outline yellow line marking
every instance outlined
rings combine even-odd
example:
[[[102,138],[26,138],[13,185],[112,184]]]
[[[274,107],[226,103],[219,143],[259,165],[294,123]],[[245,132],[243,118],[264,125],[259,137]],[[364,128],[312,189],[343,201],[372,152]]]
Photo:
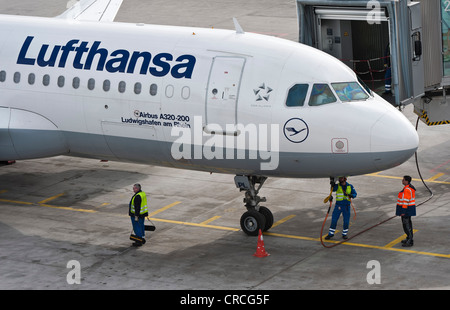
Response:
[[[291,219],[295,217],[297,215],[290,215],[276,222],[272,225],[272,229],[273,228]]]
[[[403,234],[403,235],[396,239],[384,246],[386,248],[391,248],[395,245],[399,243],[406,238],[406,234]],[[415,230],[414,228],[413,232],[414,234],[419,230]]]
[[[34,203],[19,201],[4,199],[0,199],[0,203],[1,202],[13,203],[18,204],[33,205]]]
[[[199,224],[206,225],[212,222],[221,217],[222,216],[215,216]]]
[[[181,201],[177,201],[173,203],[168,205],[153,212],[149,214],[149,217],[153,216],[170,208],[181,203]]]
[[[64,195],[64,193],[63,193],[56,195],[43,200],[38,202],[40,204],[44,204],[55,199],[60,197]]]
[[[57,206],[45,204],[39,203],[39,206],[47,207],[57,209],[73,211],[89,213],[97,213],[98,211],[86,209],[81,209],[69,207]]]
[[[168,223],[184,225],[189,226],[199,227],[208,228],[212,228],[221,230],[234,231],[239,231],[240,229],[230,227],[220,226],[210,225],[206,225],[201,223],[199,224],[195,223],[178,221],[172,220],[163,219],[155,218],[149,218],[153,221],[160,222],[164,222]]]
[[[340,245],[352,246],[375,249],[415,254],[438,257],[450,258],[450,254],[443,254],[420,251],[416,251],[412,250],[389,247],[355,243],[345,242]],[[163,219],[151,218],[152,221],[169,223],[189,226],[216,229],[236,232],[241,229],[230,227],[211,225],[202,224]],[[269,236],[281,237],[300,240],[315,241],[317,242],[321,240],[318,238],[307,237],[268,232],[263,233]],[[98,211],[91,210],[79,209],[68,207],[61,207],[44,204],[38,204],[40,206],[55,208],[65,210],[84,212],[91,213],[97,213]],[[27,202],[8,200],[4,199],[0,199],[1,202],[6,202],[19,204],[32,205],[36,205],[36,204]],[[176,202],[154,212],[158,213],[182,202]],[[324,240],[324,242],[333,243],[337,243],[341,241]]]
[[[6,193],[8,191],[6,190],[0,190],[0,194]]]
[[[280,237],[288,238],[293,239],[305,240],[314,241],[318,241],[321,239],[316,238],[306,237],[291,235],[276,233],[268,232],[264,232],[264,235]]]
[[[395,179],[402,180],[403,178],[404,177],[391,176],[383,175],[379,175],[376,173],[372,173],[370,174],[366,174],[366,176],[380,177],[383,178]],[[436,179],[431,179],[425,180],[432,183],[444,184],[446,184],[450,185],[450,182],[438,181],[434,180]],[[413,181],[421,182],[421,179],[412,178]]]
[[[444,173],[439,173],[434,176],[429,178],[430,179],[424,180],[427,181],[433,181],[446,174]]]
[[[98,211],[86,209],[79,209],[70,207],[66,207],[50,205],[41,203],[34,203],[19,201],[3,199],[0,199],[0,202],[4,202],[17,204],[30,205],[36,205],[58,209],[74,211],[89,213],[95,213]]]

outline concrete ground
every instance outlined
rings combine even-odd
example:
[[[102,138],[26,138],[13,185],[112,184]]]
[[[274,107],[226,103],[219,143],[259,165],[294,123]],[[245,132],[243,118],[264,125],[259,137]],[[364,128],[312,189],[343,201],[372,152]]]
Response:
[[[242,202],[243,194],[236,189],[232,175],[221,175],[132,164],[66,157],[19,161],[13,165],[0,167],[0,289],[28,290],[41,289],[81,290],[116,289],[189,290],[309,290],[360,289],[364,290],[409,289],[450,289],[450,244],[447,238],[450,233],[450,209],[448,205],[450,182],[450,129],[449,125],[430,127],[419,122],[420,144],[418,158],[421,173],[434,197],[419,207],[413,221],[415,244],[413,248],[403,248],[400,243],[403,233],[399,217],[394,218],[363,233],[343,244],[330,248],[323,247],[319,239],[321,227],[328,208],[322,201],[329,194],[329,181],[325,179],[291,179],[269,178],[261,191],[275,217],[275,225],[264,237],[265,250],[271,255],[263,258],[255,257],[257,238],[247,236],[240,230],[239,219],[245,209]],[[232,17],[237,17],[244,30],[275,35],[296,41],[297,36],[297,21],[294,1],[239,1],[235,0],[211,1],[150,1],[125,0],[116,20],[164,24],[187,25],[233,29]],[[428,199],[430,193],[420,180],[415,161],[411,159],[402,165],[379,173],[348,178],[359,194],[354,202],[357,214],[352,219],[349,236],[355,235],[391,217],[394,213],[397,193],[402,189],[401,179],[404,174],[413,175],[418,204]],[[131,222],[127,214],[133,183],[140,183],[149,196],[150,218],[156,226],[156,231],[147,233],[147,244],[140,248],[130,247]],[[63,11],[66,1],[45,0],[12,2],[0,0],[0,13],[45,16],[54,16]],[[414,125],[417,117],[409,106],[403,111]],[[79,284],[72,284],[80,274]]]

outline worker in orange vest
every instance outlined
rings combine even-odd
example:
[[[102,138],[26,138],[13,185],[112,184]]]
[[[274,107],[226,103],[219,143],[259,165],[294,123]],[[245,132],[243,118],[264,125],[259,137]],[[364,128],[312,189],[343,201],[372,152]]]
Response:
[[[402,241],[402,247],[409,247],[413,246],[413,231],[411,217],[416,215],[415,194],[416,190],[414,186],[410,184],[412,179],[410,176],[403,176],[402,183],[405,187],[399,192],[398,197],[396,209],[396,215],[401,217],[403,229],[407,237],[406,239]]]

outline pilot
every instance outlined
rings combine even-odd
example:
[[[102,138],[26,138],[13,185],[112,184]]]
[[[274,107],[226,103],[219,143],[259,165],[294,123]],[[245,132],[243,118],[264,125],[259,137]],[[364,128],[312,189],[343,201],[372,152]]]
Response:
[[[410,184],[412,178],[409,176],[403,176],[402,183],[405,187],[399,192],[398,197],[396,209],[396,215],[401,217],[403,229],[407,237],[405,240],[402,240],[402,247],[409,247],[413,246],[413,231],[411,217],[416,215],[415,194],[416,190],[414,186]]]
[[[342,238],[347,240],[348,228],[349,228],[351,199],[356,198],[357,194],[352,184],[347,183],[347,178],[344,176],[340,176],[338,184],[334,184],[333,189],[336,193],[336,201],[334,210],[333,210],[331,223],[328,235],[324,238],[327,240],[331,239],[334,236],[338,220],[341,214],[343,214],[343,225]]]
[[[146,216],[148,216],[148,211],[146,194],[141,190],[141,184],[134,184],[133,189],[134,195],[133,195],[129,204],[129,214],[131,219],[132,225],[135,235],[133,246],[142,246],[142,244],[145,244],[145,228],[144,221]]]

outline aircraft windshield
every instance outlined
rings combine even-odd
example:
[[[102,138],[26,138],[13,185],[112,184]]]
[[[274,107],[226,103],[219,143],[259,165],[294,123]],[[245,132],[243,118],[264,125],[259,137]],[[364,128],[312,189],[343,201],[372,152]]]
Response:
[[[314,84],[312,88],[309,103],[310,106],[317,106],[334,102],[338,101],[337,100],[333,94],[328,84]]]
[[[350,101],[354,101],[365,100],[369,98],[369,96],[357,82],[345,82],[343,83],[332,83],[332,86],[339,98],[342,102]]]

